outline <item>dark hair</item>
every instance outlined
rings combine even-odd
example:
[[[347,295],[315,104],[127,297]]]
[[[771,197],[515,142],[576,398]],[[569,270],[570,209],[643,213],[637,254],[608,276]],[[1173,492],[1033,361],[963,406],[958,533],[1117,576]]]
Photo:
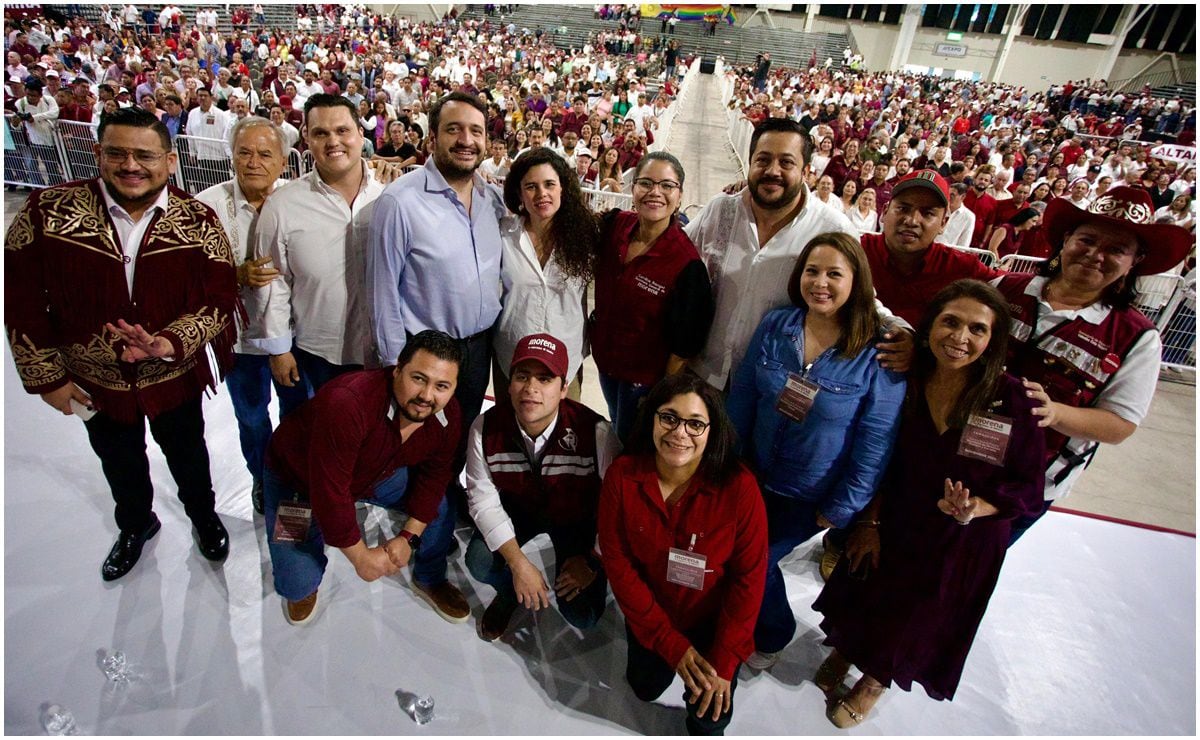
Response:
[[[397,359],[396,366],[401,368],[409,363],[417,351],[423,350],[442,360],[452,362],[461,368],[464,359],[462,350],[456,340],[444,332],[433,330],[424,330],[408,338]]]
[[[827,232],[816,236],[807,243],[796,262],[788,282],[787,293],[793,305],[799,307],[806,306],[801,289],[801,282],[807,262],[815,249],[822,246],[832,248],[844,256],[853,271],[853,284],[847,300],[837,314],[842,331],[835,346],[843,357],[854,358],[874,340],[880,329],[880,321],[874,304],[875,296],[869,263],[865,254],[857,239],[847,233]]]
[[[989,342],[981,357],[969,367],[970,378],[947,417],[949,427],[963,429],[971,415],[983,413],[993,399],[1007,359],[1007,345],[1011,320],[1008,302],[997,289],[986,283],[971,279],[959,279],[948,285],[937,293],[929,303],[917,329],[916,345],[907,400],[909,413],[917,413],[924,400],[924,387],[936,368],[936,361],[929,347],[929,336],[934,323],[949,302],[962,298],[973,299],[990,309],[994,314]]]
[[[458,91],[454,91],[443,96],[433,103],[427,112],[429,129],[432,134],[438,134],[441,110],[444,105],[451,102],[458,102],[467,104],[479,111],[483,117],[486,124],[487,118],[487,110],[485,104],[477,97]]]
[[[334,108],[341,107],[347,110],[357,127],[359,116],[357,108],[349,99],[339,95],[332,95],[324,93],[317,93],[307,99],[304,106],[304,118],[307,126],[311,110],[318,108]]]
[[[952,183],[949,185],[949,189],[960,196],[965,196],[970,189],[970,187],[965,183]]]
[[[708,439],[698,471],[705,480],[719,484],[726,482],[739,466],[735,451],[736,445],[736,434],[720,393],[700,377],[688,372],[681,372],[665,377],[656,384],[642,402],[631,436],[627,451],[634,454],[656,455],[652,432],[658,408],[678,396],[693,393],[699,396],[706,406],[709,417]]]
[[[544,147],[526,152],[515,160],[505,180],[503,189],[504,201],[509,210],[526,218],[521,201],[522,180],[535,166],[546,165],[552,167],[558,177],[560,186],[560,206],[558,212],[553,216],[549,227],[558,266],[567,277],[576,279],[585,284],[591,280],[595,266],[598,225],[594,214],[584,198],[577,177],[570,169],[564,159],[552,150]]]
[[[1008,223],[1015,227],[1023,225],[1031,219],[1041,214],[1036,209],[1031,207],[1027,207],[1020,210],[1009,219]]]
[[[1101,302],[1116,309],[1128,309],[1136,302],[1139,294],[1136,288],[1136,277],[1128,273],[1104,288],[1100,297]],[[1066,240],[1075,230],[1063,234],[1063,243],[1051,246],[1054,252],[1052,258],[1040,264],[1038,274],[1047,277],[1053,280],[1062,274],[1061,253]],[[1139,239],[1137,255],[1140,256],[1146,253],[1146,245]]]
[[[801,143],[801,167],[807,166],[811,158],[813,147],[812,138],[808,133],[799,123],[788,118],[767,118],[755,127],[751,138],[749,155],[752,159],[759,141],[764,134],[775,132],[791,133],[799,136]]]
[[[171,152],[171,140],[169,132],[165,125],[155,116],[141,107],[136,106],[121,109],[107,116],[100,123],[97,134],[97,142],[103,143],[105,130],[113,126],[122,126],[151,129],[159,136],[161,144],[166,151]]]
[[[671,166],[678,178],[681,188],[684,184],[685,178],[685,173],[681,162],[673,155],[665,151],[654,151],[646,154],[641,158],[635,167],[635,177],[640,176],[643,170],[651,163],[655,161],[660,161],[665,162]]]

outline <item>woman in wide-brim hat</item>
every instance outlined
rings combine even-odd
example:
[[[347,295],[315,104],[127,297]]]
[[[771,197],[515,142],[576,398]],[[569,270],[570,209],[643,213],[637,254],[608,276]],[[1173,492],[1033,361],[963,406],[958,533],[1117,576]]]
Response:
[[[1153,205],[1145,190],[1117,186],[1082,210],[1064,198],[1051,201],[1044,214],[1044,229],[1054,255],[1036,276],[1010,274],[994,281],[1009,301],[1013,312],[1007,371],[1024,379],[1030,397],[1044,404],[1036,412],[1047,432],[1045,504],[1043,511],[1013,524],[1013,542],[1057,500],[1066,495],[1074,481],[1090,461],[1100,443],[1118,444],[1132,434],[1148,411],[1155,389],[1161,354],[1161,340],[1155,327],[1136,307],[1136,277],[1164,272],[1181,263],[1193,245],[1193,236],[1175,225],[1153,223]]]

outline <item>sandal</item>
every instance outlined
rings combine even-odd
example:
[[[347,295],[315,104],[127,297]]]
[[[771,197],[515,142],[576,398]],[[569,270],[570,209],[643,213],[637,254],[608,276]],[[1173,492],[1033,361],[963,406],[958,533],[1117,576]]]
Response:
[[[831,540],[827,532],[822,540],[824,550],[819,563],[819,572],[823,580],[827,582],[840,559],[842,555],[842,550],[835,544]]]
[[[843,658],[835,651],[821,664],[816,673],[813,680],[817,687],[828,696],[840,688],[850,668],[850,663]]]
[[[883,686],[872,680],[873,686],[867,684],[868,677],[864,676],[855,686],[849,695],[843,699],[836,700],[831,706],[828,717],[835,726],[842,729],[852,728],[862,723],[869,715],[871,710],[885,690]],[[848,703],[852,699],[858,699],[860,708],[854,708]],[[861,703],[867,703],[864,708]],[[862,701],[869,698],[867,702]]]

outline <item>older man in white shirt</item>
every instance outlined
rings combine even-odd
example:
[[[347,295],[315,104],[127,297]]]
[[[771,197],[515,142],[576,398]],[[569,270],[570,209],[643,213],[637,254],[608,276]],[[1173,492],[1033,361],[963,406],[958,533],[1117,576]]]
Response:
[[[280,274],[270,264],[270,256],[255,259],[259,215],[268,196],[287,181],[280,179],[286,160],[286,147],[280,130],[262,117],[247,117],[234,124],[230,137],[235,178],[202,191],[196,197],[216,213],[229,239],[237,268],[239,294],[249,317],[261,317],[264,309],[265,288]],[[239,340],[234,349],[237,358],[234,367],[225,377],[238,426],[242,452],[252,478],[252,506],[257,513],[263,514],[262,482],[264,458],[272,427],[269,411],[272,381],[267,353],[244,342],[246,323],[239,320]],[[276,385],[281,410],[294,408],[306,399],[299,387],[289,389]]]

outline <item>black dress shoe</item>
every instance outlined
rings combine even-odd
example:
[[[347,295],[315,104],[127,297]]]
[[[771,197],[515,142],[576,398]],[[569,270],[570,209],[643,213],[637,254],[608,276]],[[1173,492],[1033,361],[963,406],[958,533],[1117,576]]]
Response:
[[[253,509],[257,514],[264,515],[264,505],[263,483],[261,478],[255,478],[253,482],[252,491],[252,503]]]
[[[102,565],[101,571],[103,580],[108,581],[116,580],[129,572],[139,560],[145,542],[155,536],[161,527],[159,519],[152,513],[152,521],[146,529],[140,532],[120,532],[116,542]]]
[[[227,531],[215,511],[210,517],[198,523],[194,523],[194,534],[201,554],[210,561],[219,561],[224,559],[228,553],[229,540]]]

